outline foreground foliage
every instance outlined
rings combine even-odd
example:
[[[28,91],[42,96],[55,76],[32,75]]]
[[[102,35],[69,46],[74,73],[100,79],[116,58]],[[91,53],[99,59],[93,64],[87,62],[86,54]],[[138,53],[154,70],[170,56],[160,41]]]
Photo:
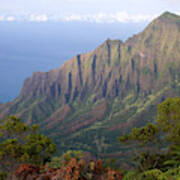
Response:
[[[127,180],[130,179],[148,179],[146,180],[153,179],[165,180],[171,179],[171,180],[180,178],[180,98],[172,98],[165,101],[158,106],[158,115],[156,124],[148,124],[144,127],[138,128],[134,128],[127,136],[126,134],[120,137],[119,140],[124,143],[135,143],[141,145],[136,147],[137,153],[134,159],[136,162],[136,167],[137,167],[136,171],[127,173],[127,175],[123,178]]]
[[[9,172],[9,178],[12,179],[12,175],[17,168],[21,163],[33,163],[39,165],[41,165],[47,161],[50,160],[51,155],[55,152],[55,146],[49,138],[43,135],[38,132],[38,126],[36,125],[30,126],[26,125],[17,118],[13,116],[10,116],[0,122],[0,170],[3,172]],[[1,175],[4,176],[6,175]]]
[[[18,170],[17,171],[16,176],[19,180],[30,179],[36,180],[37,179],[45,179],[52,180],[50,179],[63,180],[120,180],[122,179],[122,175],[120,171],[111,170],[110,168],[106,168],[103,166],[103,162],[101,160],[95,161],[88,161],[84,159],[78,160],[74,158],[72,158],[68,161],[63,161],[61,165],[61,168],[57,169],[50,168],[44,167],[38,168],[37,166],[31,165],[26,165],[20,166]]]

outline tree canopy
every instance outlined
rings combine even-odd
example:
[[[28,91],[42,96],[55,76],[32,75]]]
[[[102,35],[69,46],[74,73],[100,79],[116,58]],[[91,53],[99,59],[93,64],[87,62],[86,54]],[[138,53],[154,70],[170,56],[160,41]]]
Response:
[[[29,126],[24,123],[19,119],[14,116],[10,116],[0,121],[0,169],[5,172],[6,171],[12,171],[17,168],[19,164],[24,163],[33,163],[38,165],[42,165],[45,161],[49,160],[51,156],[55,151],[56,150],[55,145],[49,138],[42,134],[38,133],[39,128],[37,124],[30,126]]]

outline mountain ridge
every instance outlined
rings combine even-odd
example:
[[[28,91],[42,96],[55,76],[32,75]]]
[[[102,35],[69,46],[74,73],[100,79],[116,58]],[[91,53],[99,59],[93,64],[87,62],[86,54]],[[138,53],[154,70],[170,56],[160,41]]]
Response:
[[[121,148],[117,146],[116,137],[127,131],[133,126],[140,126],[155,119],[156,109],[157,104],[166,98],[180,95],[180,75],[179,71],[180,59],[180,31],[179,16],[175,17],[175,22],[171,14],[166,12],[147,26],[145,30],[124,42],[120,40],[107,40],[93,51],[86,54],[77,55],[57,69],[46,72],[37,72],[25,80],[21,93],[15,100],[0,107],[0,118],[10,114],[14,114],[25,120],[30,124],[39,123],[44,132],[54,138],[57,144],[61,147],[63,152],[66,149],[77,149],[77,147],[84,150],[97,152],[98,154],[112,152],[113,150],[117,151]],[[112,141],[112,146],[108,143]]]

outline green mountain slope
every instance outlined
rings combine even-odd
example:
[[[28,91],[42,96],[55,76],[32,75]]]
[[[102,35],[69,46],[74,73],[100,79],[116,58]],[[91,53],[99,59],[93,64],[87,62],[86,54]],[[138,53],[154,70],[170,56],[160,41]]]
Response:
[[[0,118],[10,114],[15,114],[28,122],[26,123],[38,123],[46,134],[53,138],[62,151],[69,149],[80,149],[100,154],[116,153],[120,148],[116,137],[129,130],[133,126],[139,126],[155,119],[156,109],[156,105],[168,97],[180,96],[180,17],[176,15],[166,12],[154,21],[142,32],[129,39],[124,43],[119,40],[107,40],[92,52],[74,57],[58,69],[47,72],[37,72],[31,77],[25,80],[21,93],[15,100],[7,104],[0,106]]]

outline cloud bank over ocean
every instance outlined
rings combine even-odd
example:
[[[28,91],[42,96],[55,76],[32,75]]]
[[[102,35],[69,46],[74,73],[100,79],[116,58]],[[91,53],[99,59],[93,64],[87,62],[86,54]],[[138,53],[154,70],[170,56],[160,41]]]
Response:
[[[66,15],[61,15],[41,14],[35,14],[37,13],[32,14],[12,15],[10,14],[9,16],[8,14],[4,15],[0,15],[0,21],[21,21],[40,22],[54,21],[57,22],[71,22],[75,21],[80,22],[99,23],[133,23],[148,22],[158,16],[158,14],[128,14],[127,12],[123,11],[118,11],[120,12],[112,13],[103,13],[103,12],[91,14],[75,14],[77,13]]]

